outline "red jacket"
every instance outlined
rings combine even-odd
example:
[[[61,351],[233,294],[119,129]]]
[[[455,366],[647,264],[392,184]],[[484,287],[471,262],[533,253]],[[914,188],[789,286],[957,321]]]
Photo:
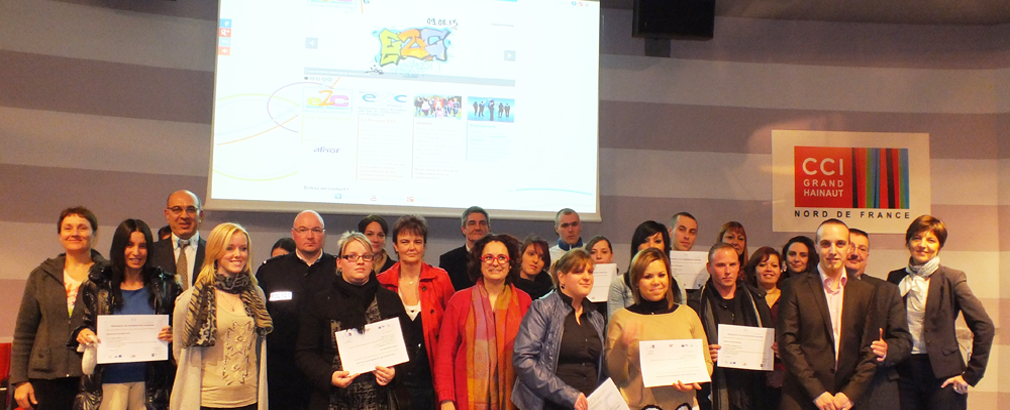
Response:
[[[424,340],[434,381],[435,354],[438,341],[440,327],[447,303],[455,291],[446,271],[422,262],[419,284],[419,297],[421,305],[421,312]],[[387,270],[378,275],[378,281],[383,287],[394,292],[398,292],[401,263],[397,262]]]

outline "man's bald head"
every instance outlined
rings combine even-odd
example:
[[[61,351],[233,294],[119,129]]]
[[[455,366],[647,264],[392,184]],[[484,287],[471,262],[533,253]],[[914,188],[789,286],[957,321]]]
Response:
[[[325,231],[323,219],[316,211],[310,210],[306,210],[299,213],[295,218],[291,232],[296,245],[296,250],[301,253],[303,257],[309,258],[313,258],[317,256],[321,253],[324,243],[325,237]]]

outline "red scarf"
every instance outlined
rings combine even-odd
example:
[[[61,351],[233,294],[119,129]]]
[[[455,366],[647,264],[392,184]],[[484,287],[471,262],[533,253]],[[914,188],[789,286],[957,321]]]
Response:
[[[467,397],[469,410],[502,410],[515,409],[510,399],[516,377],[512,364],[513,345],[521,323],[522,315],[518,294],[510,285],[505,286],[501,294],[497,297],[495,307],[491,307],[488,293],[481,278],[473,289],[472,296],[472,306],[466,318],[465,325],[466,334],[474,336],[465,339],[467,356],[472,358],[472,364],[467,371]]]

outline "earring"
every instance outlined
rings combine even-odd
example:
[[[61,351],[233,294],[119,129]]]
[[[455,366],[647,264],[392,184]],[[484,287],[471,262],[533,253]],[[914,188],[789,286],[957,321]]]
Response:
[[[560,287],[562,290],[565,289],[565,285],[562,284]]]

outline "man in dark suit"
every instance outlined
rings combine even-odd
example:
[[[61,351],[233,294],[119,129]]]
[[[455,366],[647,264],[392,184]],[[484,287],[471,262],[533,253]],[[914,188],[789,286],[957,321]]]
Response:
[[[160,267],[166,271],[175,273],[183,283],[183,289],[189,289],[203,264],[206,242],[200,237],[198,229],[203,220],[204,215],[199,198],[189,190],[181,190],[172,193],[168,198],[164,214],[173,234],[169,240],[159,241],[149,245],[149,256],[151,265]]]
[[[857,280],[848,281],[844,263],[850,251],[848,227],[841,220],[829,219],[818,226],[815,246],[820,257],[816,272],[806,273],[785,282],[779,304],[779,314],[776,329],[779,353],[788,371],[787,379],[783,387],[781,409],[847,410],[859,401],[876,368],[875,355],[871,349],[872,335],[868,331],[873,319],[874,286]]]
[[[256,277],[259,285],[267,296],[266,307],[273,321],[274,329],[267,337],[267,372],[270,408],[285,410],[301,410],[307,408],[309,395],[304,392],[308,383],[295,363],[295,351],[301,314],[311,295],[331,289],[336,276],[336,257],[323,252],[325,237],[324,221],[316,211],[306,210],[296,216],[291,231],[296,248],[294,252],[269,259],[257,270]]]
[[[487,212],[479,206],[471,206],[462,213],[461,220],[461,230],[466,240],[465,245],[442,254],[439,259],[439,267],[446,271],[454,287],[457,291],[473,286],[476,282],[469,277],[467,270],[467,266],[470,256],[470,250],[476,242],[489,233],[490,229],[490,220]]]
[[[876,328],[878,340],[874,341],[871,346],[877,356],[878,368],[863,397],[857,404],[858,409],[870,409],[891,410],[900,408],[898,384],[898,373],[895,366],[908,358],[911,352],[912,339],[908,329],[905,307],[897,286],[878,278],[864,274],[867,266],[870,248],[868,234],[862,230],[850,228],[851,252],[846,262],[846,268],[850,279],[856,279],[873,285],[877,291],[874,300],[876,307],[875,313],[876,319],[870,327],[871,336]]]

